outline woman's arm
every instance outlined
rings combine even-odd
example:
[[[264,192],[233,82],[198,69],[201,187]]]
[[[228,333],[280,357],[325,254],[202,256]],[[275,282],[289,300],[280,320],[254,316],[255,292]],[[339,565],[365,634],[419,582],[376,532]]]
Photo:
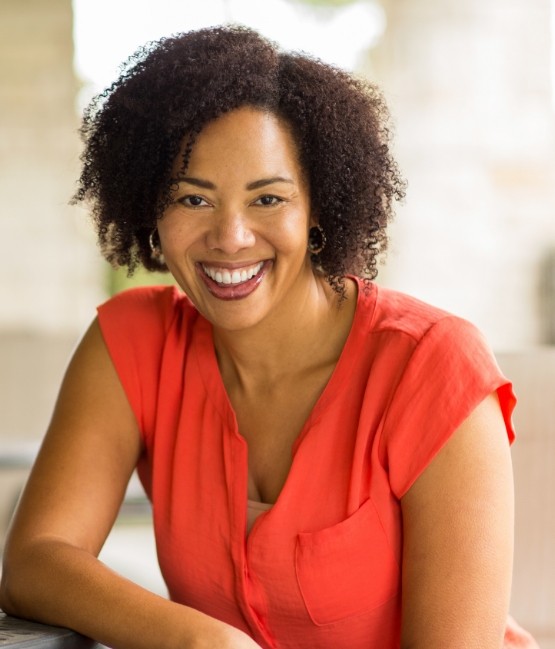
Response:
[[[168,601],[143,589],[113,572],[96,558],[114,522],[128,482],[141,450],[141,440],[136,421],[107,351],[96,320],[85,335],[68,368],[49,429],[14,518],[5,548],[0,597],[0,607],[9,614],[72,628],[105,644],[122,649],[183,648],[214,648],[253,649],[258,646],[243,633],[195,610]]]
[[[404,535],[403,568],[403,606],[402,649],[501,649],[510,595],[513,546],[513,488],[510,452],[506,431],[496,395],[490,395],[466,420],[402,499]]]

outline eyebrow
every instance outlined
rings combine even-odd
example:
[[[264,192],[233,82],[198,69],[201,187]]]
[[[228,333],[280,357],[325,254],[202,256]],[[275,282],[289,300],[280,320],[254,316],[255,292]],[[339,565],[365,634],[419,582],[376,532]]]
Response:
[[[289,178],[278,176],[269,178],[265,178],[254,181],[246,185],[246,190],[254,190],[276,183],[285,183],[294,184],[293,180]],[[216,185],[209,181],[193,177],[178,177],[176,182],[182,182],[206,189],[214,190],[217,189]]]
[[[294,181],[292,179],[279,176],[270,178],[262,179],[249,183],[246,187],[247,190],[251,190],[258,189],[265,186],[276,183],[285,183],[294,184]]]
[[[213,190],[217,188],[212,182],[192,177],[179,176],[176,179],[178,183],[182,183],[182,182],[186,183],[203,188]]]

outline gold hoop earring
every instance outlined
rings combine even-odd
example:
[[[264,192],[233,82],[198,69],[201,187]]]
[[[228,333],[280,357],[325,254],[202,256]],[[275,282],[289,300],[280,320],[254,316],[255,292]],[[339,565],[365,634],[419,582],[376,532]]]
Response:
[[[157,228],[154,228],[150,234],[148,239],[151,255],[151,259],[161,264],[165,264],[165,259],[161,249],[161,245]]]
[[[309,252],[313,255],[317,255],[322,252],[325,247],[327,239],[324,231],[322,227],[318,224],[310,228],[308,238],[308,243],[307,248]]]

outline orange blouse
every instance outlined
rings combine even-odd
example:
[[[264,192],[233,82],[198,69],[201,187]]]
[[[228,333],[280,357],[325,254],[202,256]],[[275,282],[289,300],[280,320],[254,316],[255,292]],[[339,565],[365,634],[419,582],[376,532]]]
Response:
[[[243,630],[265,649],[399,649],[401,616],[400,570],[403,538],[400,499],[470,412],[490,393],[497,390],[510,442],[515,438],[510,420],[515,401],[510,383],[503,377],[483,337],[470,323],[404,295],[359,281],[357,308],[349,336],[333,374],[294,444],[291,470],[276,504],[259,516],[247,536],[247,444],[241,436],[219,372],[209,324],[178,289],[163,287],[134,289],[117,295],[99,308],[99,322],[110,353],[142,432],[144,451],[137,469],[152,504],[159,561],[172,600],[194,607]]]

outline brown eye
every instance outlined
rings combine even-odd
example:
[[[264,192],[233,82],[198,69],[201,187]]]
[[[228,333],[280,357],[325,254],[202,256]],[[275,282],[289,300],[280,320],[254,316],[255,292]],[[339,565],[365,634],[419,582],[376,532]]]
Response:
[[[202,204],[207,204],[204,198],[198,195],[188,195],[179,199],[179,202],[186,206],[195,207],[200,207],[204,205]]]
[[[279,204],[283,200],[273,195],[265,195],[261,197],[255,202],[257,203],[264,206],[273,206]]]

